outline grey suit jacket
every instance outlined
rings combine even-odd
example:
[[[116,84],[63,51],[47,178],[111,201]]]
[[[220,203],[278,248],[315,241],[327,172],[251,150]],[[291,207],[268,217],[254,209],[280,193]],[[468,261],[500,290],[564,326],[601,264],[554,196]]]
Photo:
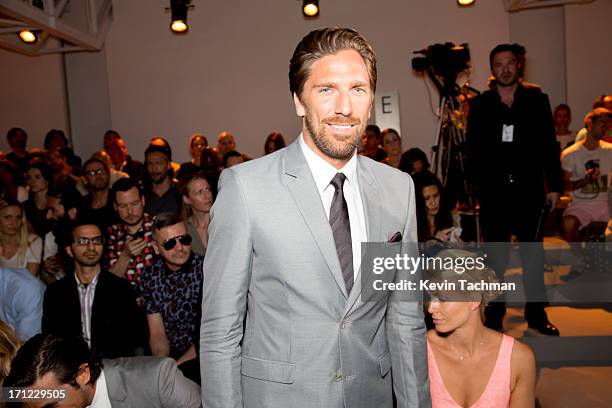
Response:
[[[391,302],[386,296],[375,302],[361,302],[361,283],[358,275],[349,297],[346,291],[331,229],[312,175],[297,141],[278,152],[224,171],[219,182],[219,194],[212,210],[212,220],[209,230],[209,245],[204,263],[204,282],[200,349],[203,407],[326,407],[392,407],[391,369],[399,407],[428,407],[430,403],[422,304],[418,302]],[[370,242],[386,242],[399,230],[405,241],[417,242],[413,183],[408,175],[390,167],[359,156],[357,171],[366,220],[367,237]]]
[[[200,388],[197,384],[186,378],[178,369],[175,361],[169,358],[149,357],[130,357],[110,360],[103,360],[104,372],[112,408],[201,408]]]

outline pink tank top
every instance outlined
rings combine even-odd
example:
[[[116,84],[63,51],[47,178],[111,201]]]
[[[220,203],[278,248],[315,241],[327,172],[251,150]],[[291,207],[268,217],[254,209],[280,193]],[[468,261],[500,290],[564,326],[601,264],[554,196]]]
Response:
[[[469,408],[503,408],[509,406],[511,394],[511,355],[515,338],[503,334],[503,336],[496,363],[484,391],[476,402]],[[432,404],[432,408],[461,408],[461,405],[457,404],[450,395],[443,383],[433,351],[428,341],[427,343],[430,389]]]

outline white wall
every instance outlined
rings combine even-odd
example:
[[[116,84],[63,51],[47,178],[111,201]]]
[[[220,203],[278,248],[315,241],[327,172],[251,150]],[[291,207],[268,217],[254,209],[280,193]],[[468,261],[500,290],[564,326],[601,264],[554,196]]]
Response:
[[[0,150],[10,152],[6,139],[6,132],[13,127],[21,127],[29,134],[29,147],[41,147],[46,133],[53,128],[59,128],[67,131],[67,120],[64,81],[62,59],[61,55],[49,55],[42,57],[27,57],[0,48]]]
[[[114,3],[114,21],[106,43],[107,62],[113,127],[128,138],[128,148],[139,156],[144,148],[143,141],[155,135],[166,137],[174,147],[176,160],[187,160],[187,137],[200,130],[214,143],[219,132],[228,129],[238,137],[238,149],[255,156],[262,154],[264,138],[273,130],[279,130],[290,140],[301,130],[288,89],[288,62],[298,41],[310,30],[329,25],[351,26],[363,33],[376,49],[379,63],[379,90],[400,90],[404,149],[416,145],[428,151],[433,139],[434,121],[423,80],[411,71],[412,51],[437,42],[469,42],[472,50],[475,86],[482,87],[488,73],[488,53],[493,44],[509,40],[508,17],[500,1],[482,1],[470,9],[460,9],[453,0],[423,1],[389,0],[341,0],[321,2],[321,17],[307,22],[301,15],[300,2],[264,0],[257,3],[244,0],[228,0],[221,2],[195,1],[196,8],[189,13],[190,32],[185,36],[174,36],[168,29],[169,14],[163,10],[168,1],[152,0],[146,8],[137,0],[121,0]],[[435,104],[438,96],[432,90]]]
[[[564,7],[549,7],[551,8],[531,9],[510,13],[510,41],[519,43],[527,48],[525,80],[540,85],[544,92],[548,94],[553,109],[560,103],[566,103],[566,78],[564,36]]]
[[[575,129],[596,95],[612,91],[612,55],[610,51],[612,0],[597,0],[592,4],[567,6],[562,17],[559,9],[525,11],[513,18],[503,9],[501,0],[480,1],[473,7],[461,10],[454,0],[338,0],[321,2],[321,16],[313,21],[302,18],[299,0],[265,0],[255,3],[239,0],[212,1],[194,0],[196,8],[189,13],[190,32],[184,36],[173,35],[168,29],[167,0],[122,0],[114,2],[114,20],[105,45],[108,85],[104,84],[104,64],[95,67],[94,84],[86,87],[83,74],[92,63],[74,64],[69,72],[72,110],[79,111],[73,104],[92,99],[79,93],[103,95],[107,87],[110,112],[81,105],[80,113],[71,119],[74,128],[92,130],[75,133],[77,152],[85,156],[100,146],[104,124],[108,122],[127,138],[129,150],[139,159],[149,138],[158,135],[168,138],[173,145],[177,162],[187,159],[187,138],[195,132],[202,131],[213,144],[219,131],[227,129],[235,133],[240,151],[256,156],[261,154],[264,139],[271,130],[279,130],[291,141],[301,128],[288,89],[288,62],[297,42],[311,29],[331,25],[351,26],[364,34],[376,49],[379,65],[379,90],[399,90],[404,150],[416,145],[428,152],[434,140],[435,120],[431,110],[425,81],[411,70],[412,51],[437,42],[469,42],[472,53],[472,85],[483,90],[488,73],[488,53],[495,44],[521,38],[528,42],[529,80],[540,83],[550,95],[553,105],[561,101],[565,84],[559,78],[560,68],[548,72],[564,52],[558,22],[564,16],[567,66],[567,98],[574,111]],[[32,146],[40,146],[45,132],[52,127],[67,129],[67,106],[64,91],[61,57],[57,55],[30,58],[0,50],[0,88],[2,92],[0,115],[0,143],[5,143],[4,135],[11,126],[23,126],[30,134]],[[437,93],[431,88],[433,105],[437,105]],[[598,44],[588,45],[597,36],[602,39]]]
[[[573,110],[572,129],[577,130],[583,127],[583,119],[587,112],[591,110],[593,99],[602,94],[612,94],[612,0],[598,0],[593,3],[582,7],[575,5],[565,7],[567,71],[567,85],[568,103]]]

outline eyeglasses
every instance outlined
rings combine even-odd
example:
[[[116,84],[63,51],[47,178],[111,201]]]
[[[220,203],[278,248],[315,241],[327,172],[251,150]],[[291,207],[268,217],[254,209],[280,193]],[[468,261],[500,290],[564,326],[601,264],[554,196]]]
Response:
[[[98,245],[103,245],[106,239],[102,236],[98,236],[96,237],[91,238],[85,237],[74,237],[73,241],[75,245],[82,246],[88,246],[89,244]]]
[[[87,171],[85,173],[86,176],[94,177],[98,175],[102,174],[106,172],[106,169],[102,168],[98,168],[100,169]]]
[[[176,245],[177,240],[179,241],[181,245],[186,246],[190,245],[192,243],[192,239],[191,235],[187,234],[183,235],[182,235],[165,240],[162,245],[165,250],[168,251],[173,249]]]

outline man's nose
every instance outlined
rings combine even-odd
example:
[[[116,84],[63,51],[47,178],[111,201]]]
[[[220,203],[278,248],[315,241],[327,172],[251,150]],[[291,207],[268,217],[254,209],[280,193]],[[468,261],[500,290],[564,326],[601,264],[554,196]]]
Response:
[[[352,106],[351,102],[350,91],[341,90],[337,92],[335,103],[335,113],[340,114],[344,116],[349,116],[352,112]]]

